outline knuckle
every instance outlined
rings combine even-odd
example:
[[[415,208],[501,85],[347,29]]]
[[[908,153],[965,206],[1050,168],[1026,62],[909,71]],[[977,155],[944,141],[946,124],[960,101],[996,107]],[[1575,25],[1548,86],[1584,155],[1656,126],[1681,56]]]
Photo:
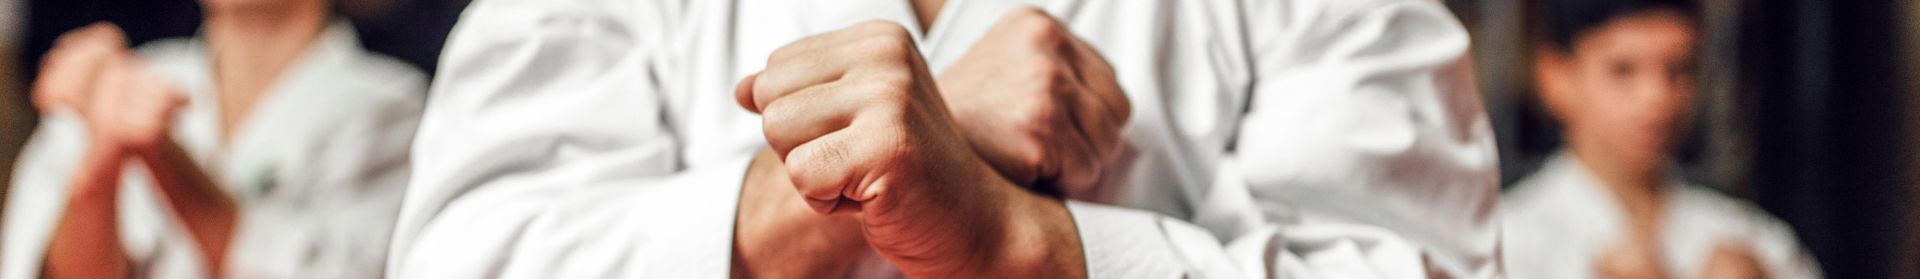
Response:
[[[1024,123],[1051,123],[1057,115],[1055,108],[1056,98],[1054,94],[1033,94],[1023,97],[1029,99],[1021,105],[1021,116]]]
[[[905,104],[897,104],[881,105],[875,106],[868,108],[864,116],[872,118],[871,120],[884,124],[879,127],[885,127],[880,130],[881,134],[892,135],[891,137],[901,137],[909,133],[903,130],[908,120],[907,118],[909,114]],[[901,140],[896,138],[887,138],[879,142],[891,144],[893,140]]]
[[[790,61],[798,56],[801,52],[795,47],[790,45],[788,46],[779,48],[773,51],[769,56],[767,61],[767,65],[773,65],[785,62]]]
[[[761,108],[761,112],[763,124],[768,126],[775,125],[790,124],[786,120],[791,118],[794,105],[789,103],[793,102],[789,100],[787,101],[770,103]]]
[[[906,133],[899,128],[894,128],[894,133],[890,133],[890,136],[879,142],[886,144],[880,147],[886,150],[878,154],[886,156],[884,160],[898,166],[911,168],[922,164],[917,159],[921,148],[913,144],[915,139],[911,133]]]
[[[1040,87],[1039,90],[1058,91],[1054,89],[1062,85],[1067,70],[1058,63],[1051,63],[1050,60],[1044,60],[1048,62],[1037,62],[1032,65],[1025,67],[1029,72],[1025,75],[1033,80],[1034,84]]]
[[[1062,44],[1066,36],[1064,27],[1044,12],[1036,10],[1027,15],[1011,17],[1013,31],[1036,45],[1042,47],[1053,47]]]
[[[1026,121],[1015,124],[1015,128],[1019,132],[1028,137],[1030,141],[1040,141],[1044,142],[1044,139],[1048,139],[1053,137],[1055,133],[1052,125],[1037,124],[1041,122],[1039,121]]]
[[[878,19],[874,19],[861,22],[854,26],[854,30],[863,34],[871,36],[875,36],[898,37],[903,38],[910,37],[909,32],[904,26],[892,21]]]
[[[817,145],[804,154],[804,158],[797,158],[806,163],[802,163],[803,168],[795,169],[796,174],[802,175],[819,176],[832,176],[824,166],[845,164],[848,163],[848,152],[845,145],[839,142],[833,141],[823,141],[815,143]]]
[[[1009,11],[1009,15],[1018,16],[1048,16],[1047,12],[1043,9],[1032,5],[1020,5]]]
[[[868,94],[880,96],[880,100],[891,101],[889,102],[905,101],[907,97],[911,95],[914,85],[912,78],[903,74],[886,73],[874,75],[870,82],[866,83]]]
[[[901,37],[879,35],[875,36],[867,36],[850,45],[855,48],[856,53],[864,53],[868,58],[880,59],[883,61],[907,61],[915,51],[910,39],[905,37]]]
[[[1037,173],[1048,163],[1048,159],[1044,152],[1022,152],[1013,156],[1014,163],[1021,167],[1034,169]]]
[[[804,196],[815,198],[827,198],[825,189],[821,189],[827,185],[817,185],[815,178],[823,175],[825,164],[811,160],[787,160],[785,163],[788,178],[801,193]]]
[[[861,56],[896,61],[902,61],[915,53],[912,37],[906,28],[895,22],[883,20],[869,20],[856,25],[849,29],[858,36],[845,46]]]
[[[777,89],[775,86],[783,82],[782,78],[784,78],[783,73],[773,72],[764,72],[756,77],[756,82],[751,86],[749,94],[752,101],[759,102],[769,102],[773,100],[761,100],[782,92],[772,92]],[[771,104],[762,103],[758,105],[769,105]]]
[[[1123,126],[1126,122],[1130,121],[1133,113],[1131,103],[1123,93],[1115,93],[1113,97],[1114,101],[1111,102],[1115,104],[1112,112],[1117,121],[1114,122],[1113,126]]]

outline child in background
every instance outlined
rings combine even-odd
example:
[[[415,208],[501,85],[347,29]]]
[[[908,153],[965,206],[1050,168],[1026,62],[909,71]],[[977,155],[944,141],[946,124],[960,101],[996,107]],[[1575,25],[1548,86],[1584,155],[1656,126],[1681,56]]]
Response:
[[[1542,103],[1563,128],[1566,146],[1536,173],[1520,182],[1503,200],[1504,266],[1511,278],[1819,278],[1820,273],[1787,226],[1752,205],[1685,182],[1674,175],[1666,159],[1687,122],[1695,90],[1699,16],[1694,4],[1681,0],[1547,0],[1541,17],[1546,31],[1534,53],[1535,73]]]

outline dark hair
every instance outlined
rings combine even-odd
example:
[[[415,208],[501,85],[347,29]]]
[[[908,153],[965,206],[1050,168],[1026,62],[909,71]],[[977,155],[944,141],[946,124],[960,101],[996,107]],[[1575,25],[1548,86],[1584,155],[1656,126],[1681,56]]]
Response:
[[[1541,0],[1534,21],[1539,28],[1543,41],[1560,51],[1571,51],[1574,41],[1587,32],[1620,17],[1653,11],[1667,11],[1676,12],[1696,22],[1700,13],[1695,3],[1690,0]]]

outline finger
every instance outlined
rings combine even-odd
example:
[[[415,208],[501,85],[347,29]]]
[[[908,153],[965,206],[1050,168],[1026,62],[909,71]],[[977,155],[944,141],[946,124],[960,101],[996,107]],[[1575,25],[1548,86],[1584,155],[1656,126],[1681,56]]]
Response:
[[[1123,120],[1115,119],[1110,116],[1110,110],[1105,103],[1094,101],[1084,96],[1089,94],[1077,94],[1071,101],[1078,103],[1067,108],[1069,121],[1073,122],[1072,128],[1086,141],[1087,146],[1102,158],[1113,155],[1118,150]]]
[[[109,22],[97,22],[88,25],[79,30],[81,36],[78,38],[90,43],[96,43],[103,46],[118,47],[124,47],[126,44],[123,31],[116,25]]]
[[[74,47],[93,44],[105,38],[102,33],[104,28],[99,22],[81,27],[65,33],[57,38],[54,45],[56,48],[63,47]]]
[[[71,46],[57,49],[50,53],[42,66],[42,76],[35,84],[35,97],[45,100],[41,105],[49,107],[58,106],[67,106],[78,110],[83,108],[99,79],[99,75],[114,61],[113,54],[110,49],[90,46]]]
[[[1044,151],[1047,155],[1043,169],[1048,171],[1045,184],[1062,193],[1069,192],[1067,188],[1077,187],[1087,184],[1099,177],[1100,163],[1098,152],[1100,148],[1086,132],[1074,115],[1071,106],[1060,106],[1061,116],[1053,118],[1044,126],[1054,130],[1040,139],[1049,147]],[[1054,93],[1055,98],[1073,98],[1070,96],[1061,96],[1068,93]],[[1073,89],[1056,89],[1071,92]]]
[[[1076,46],[1075,55],[1082,57],[1076,60],[1079,80],[1084,89],[1069,99],[1074,103],[1069,110],[1081,132],[1085,134],[1100,158],[1106,158],[1117,154],[1122,130],[1130,117],[1131,109],[1123,90],[1115,84],[1111,68],[1092,50],[1076,39],[1071,44]]]
[[[115,48],[125,48],[128,44],[124,31],[119,27],[117,25],[110,22],[100,22],[94,24],[100,31],[105,43]]]
[[[156,102],[154,105],[163,124],[171,124],[175,116],[185,107],[189,100],[182,94],[175,90],[171,83],[161,76],[146,71],[142,68],[133,74],[138,76],[139,86],[136,90],[144,90]]]
[[[1057,164],[1058,173],[1053,176],[1052,184],[1060,194],[1073,193],[1096,182],[1101,175],[1104,169],[1101,163],[1103,158],[1100,147],[1094,144],[1090,136],[1083,133],[1067,133],[1071,136],[1054,136],[1055,146],[1059,147],[1052,150],[1054,158],[1050,163]],[[1076,129],[1069,123],[1062,123],[1063,129]]]
[[[127,44],[122,31],[115,25],[105,22],[98,22],[74,30],[61,35],[54,44],[55,48],[82,49],[125,49]]]
[[[847,30],[841,30],[804,38],[779,49],[770,55],[765,69],[759,73],[751,86],[754,108],[764,108],[772,100],[811,86],[838,80],[845,75],[847,65],[833,49],[853,35]]]
[[[118,115],[118,123],[109,125],[131,137],[132,143],[143,146],[150,146],[166,138],[175,118],[186,102],[185,97],[172,90],[171,85],[162,77],[145,71],[136,62],[128,61],[117,66],[113,78],[114,87],[101,87],[107,90],[100,93],[105,98],[112,98],[113,105],[101,107],[105,110],[114,110],[106,113]]]
[[[748,111],[756,113],[760,113],[760,108],[754,103],[753,99],[752,90],[757,78],[758,73],[754,73],[742,78],[736,86],[735,96],[737,104]]]
[[[792,182],[800,193],[818,213],[831,213],[848,201],[840,201],[850,197],[863,183],[870,183],[867,174],[876,162],[880,161],[879,146],[860,138],[872,136],[856,131],[845,130],[826,135],[795,148],[785,162]]]
[[[774,101],[763,110],[763,133],[770,147],[784,158],[793,147],[831,132],[846,128],[854,115],[867,100],[866,95],[848,91],[843,83],[828,83],[803,89],[801,91]]]
[[[93,87],[90,97],[91,104],[88,108],[96,110],[104,114],[126,116],[136,112],[126,111],[135,107],[127,105],[133,102],[136,95],[130,94],[133,87],[134,78],[132,72],[112,63],[121,63],[116,61],[110,61],[102,67],[98,76],[98,84]]]
[[[844,197],[837,197],[823,200],[807,197],[803,197],[809,207],[817,213],[824,214],[830,214],[840,212],[855,203]]]
[[[788,95],[796,93],[801,89],[838,80],[845,74],[844,69],[832,68],[819,68],[817,64],[805,63],[804,65],[784,64],[770,65],[767,71],[763,72],[756,78],[752,90],[752,100],[755,107],[764,109],[775,100]]]
[[[1039,178],[1052,176],[1053,166],[1045,161],[1054,158],[1051,154],[1035,155],[1052,151],[1048,147],[1056,145],[1047,139],[1030,140],[996,134],[974,134],[969,140],[978,155],[989,162],[1000,175],[1010,181],[1022,186],[1033,187],[1043,186]],[[986,131],[999,131],[997,130],[975,130],[975,132]]]
[[[1105,104],[1110,118],[1124,122],[1131,117],[1131,107],[1123,88],[1118,85],[1114,70],[1100,52],[1076,37],[1067,40],[1073,51],[1072,55],[1077,77],[1093,91],[1093,97]]]

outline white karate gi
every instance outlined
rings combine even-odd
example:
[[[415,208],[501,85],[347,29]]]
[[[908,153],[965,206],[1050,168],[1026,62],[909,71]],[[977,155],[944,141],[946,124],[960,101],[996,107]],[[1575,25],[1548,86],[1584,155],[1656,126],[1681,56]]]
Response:
[[[1502,207],[1505,267],[1511,278],[1595,278],[1594,264],[1609,245],[1619,245],[1626,236],[1625,212],[1620,203],[1593,174],[1569,153],[1562,152],[1554,157],[1537,173],[1525,179],[1506,197]],[[1821,273],[1811,256],[1802,248],[1789,227],[1758,208],[1747,203],[1674,179],[1660,190],[1666,192],[1665,219],[1661,221],[1660,244],[1664,267],[1673,277],[1697,278],[1710,254],[1723,240],[1745,247],[1772,278],[1821,278]]]
[[[369,278],[383,275],[385,252],[409,172],[408,150],[425,98],[426,75],[408,64],[361,49],[353,27],[343,21],[331,23],[301,58],[291,65],[251,110],[229,143],[220,143],[220,109],[208,49],[200,39],[171,39],[145,44],[137,50],[149,69],[167,78],[190,100],[175,123],[172,138],[238,202],[241,209],[227,256],[227,275],[245,278]],[[39,278],[49,240],[65,210],[71,179],[87,148],[88,136],[84,121],[64,108],[43,118],[19,163],[5,216],[4,253],[0,260],[0,278]],[[148,278],[209,278],[194,240],[154,187],[145,167],[135,160],[123,169],[119,213],[121,240],[136,272]]]
[[[1112,202],[1137,211],[1075,202],[1068,204],[1082,235],[1088,271],[1095,277],[1270,277],[1409,278],[1435,271],[1473,279],[1495,276],[1497,177],[1493,138],[1466,65],[1468,34],[1439,2],[1378,0],[1064,0],[1060,1],[948,0],[929,31],[922,33],[906,0],[480,0],[471,4],[450,38],[415,150],[416,172],[397,230],[390,275],[429,277],[605,278],[610,277],[720,278],[728,272],[739,185],[751,154],[764,146],[758,117],[737,107],[732,94],[737,79],[761,69],[772,50],[806,36],[835,30],[869,19],[892,20],[908,27],[935,74],[952,64],[1010,8],[1031,3],[1050,12],[1108,58],[1132,103],[1134,115],[1124,134],[1140,156]]]

